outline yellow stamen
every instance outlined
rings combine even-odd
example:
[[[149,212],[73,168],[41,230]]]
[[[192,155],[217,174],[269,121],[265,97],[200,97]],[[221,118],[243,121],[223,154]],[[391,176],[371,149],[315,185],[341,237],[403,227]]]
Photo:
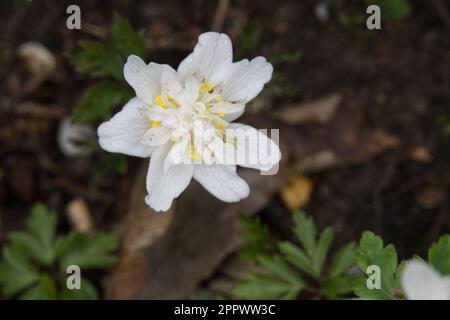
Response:
[[[170,103],[177,108],[179,108],[179,106],[178,102],[175,101],[171,96],[167,95],[167,98]]]
[[[155,102],[159,105],[164,108],[167,108],[167,106],[164,102],[161,96],[157,96],[155,99]]]
[[[217,97],[216,95],[214,99],[217,101],[221,101],[222,100],[222,96],[221,95],[217,95]]]
[[[199,93],[200,94],[204,93],[206,92],[210,92],[208,93],[212,92],[213,88],[214,87],[210,84],[205,82],[200,86]]]
[[[223,112],[219,112],[221,113],[218,113],[219,118],[220,117],[224,117],[225,113]]]
[[[162,124],[161,123],[160,121],[152,121],[152,127],[158,127]]]
[[[200,160],[202,159],[202,157],[200,153],[196,151],[195,152],[194,145],[192,142],[190,145],[190,155],[191,159]]]
[[[221,123],[216,123],[215,126],[217,129],[222,130],[226,127]]]

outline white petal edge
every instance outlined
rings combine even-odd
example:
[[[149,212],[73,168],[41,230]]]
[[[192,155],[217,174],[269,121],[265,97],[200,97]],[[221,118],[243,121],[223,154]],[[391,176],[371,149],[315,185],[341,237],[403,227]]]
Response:
[[[141,143],[141,141],[146,132],[149,128],[149,122],[145,115],[146,107],[139,99],[133,98],[116,114],[108,121],[101,124],[98,128],[97,133],[99,137],[99,143],[102,148],[107,151],[141,157],[149,157],[152,153],[153,147]]]
[[[211,82],[214,84],[219,84],[222,89],[222,95],[224,100],[244,104],[256,97],[261,91],[266,83],[270,81],[273,71],[272,65],[263,57],[256,57],[249,62],[247,59],[242,60],[233,64],[215,75]]]
[[[440,274],[425,262],[413,260],[407,263],[403,272],[401,281],[406,297],[410,300],[445,300],[450,299],[449,289],[445,280]]]
[[[150,160],[149,168],[147,176],[147,190],[149,194],[146,196],[145,201],[148,205],[156,211],[165,211],[169,210],[174,199],[180,195],[186,188],[189,184],[192,178],[194,169],[194,165],[178,165],[172,166],[164,173],[164,162],[171,147],[171,142],[163,146],[156,148]]]
[[[242,178],[237,175],[235,165],[215,165],[196,165],[194,172],[194,179],[198,181],[206,190],[219,199],[226,202],[236,202],[247,197],[250,191],[247,183]]]
[[[209,32],[199,35],[198,42],[193,52],[181,62],[178,68],[178,72],[183,80],[190,76],[195,75],[203,80],[203,78],[207,82],[212,75],[225,68],[231,65],[233,57],[231,40],[226,34],[214,32]]]
[[[235,159],[235,164],[245,167],[267,171],[271,169],[281,161],[281,152],[279,146],[271,139],[261,131],[247,125],[236,123],[231,123],[226,130],[226,136],[230,137],[234,137],[237,141]]]
[[[135,55],[130,55],[127,60],[124,66],[124,76],[126,80],[135,91],[138,98],[148,104],[153,104],[156,96],[160,94],[161,90],[161,76],[164,71],[171,72],[169,71],[175,72],[169,65],[165,65],[154,63],[145,64],[145,63],[142,59]]]

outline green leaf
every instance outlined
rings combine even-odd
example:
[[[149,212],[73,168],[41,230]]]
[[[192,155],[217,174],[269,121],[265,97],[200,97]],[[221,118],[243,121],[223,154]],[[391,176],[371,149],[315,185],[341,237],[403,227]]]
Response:
[[[334,234],[333,230],[329,227],[327,227],[322,233],[320,237],[314,252],[313,255],[313,263],[316,276],[320,276],[323,266],[325,260],[330,246],[334,236]]]
[[[57,223],[57,217],[56,213],[49,211],[44,205],[40,204],[36,204],[32,209],[31,216],[27,219],[26,224],[28,228],[38,239],[44,247],[48,248],[52,247],[53,240],[55,235]]]
[[[294,224],[293,231],[296,236],[305,249],[308,255],[312,256],[314,250],[316,245],[316,228],[312,218],[306,216],[303,212],[296,210],[293,214]]]
[[[55,256],[58,258],[67,253],[76,242],[80,235],[76,232],[73,231],[68,234],[67,235],[58,237],[55,244]]]
[[[313,264],[309,257],[300,248],[295,245],[291,243],[286,241],[287,242],[279,242],[278,245],[279,250],[283,253],[287,261],[288,261],[293,265],[301,270],[302,270],[312,277],[316,277]]]
[[[368,291],[372,292],[368,295],[373,296],[373,291],[381,291],[378,295],[392,299],[394,298],[395,282],[394,278],[397,268],[397,254],[393,245],[389,245],[383,248],[383,242],[381,238],[373,233],[368,231],[365,231],[362,236],[358,247],[356,251],[356,262],[360,269],[365,273],[368,266],[375,265],[379,267],[381,272],[381,289],[368,290],[366,286],[366,278],[364,278],[364,288],[357,288],[355,291],[356,294],[367,294]],[[360,296],[364,298],[371,298],[367,296]]]
[[[236,284],[232,290],[233,295],[241,298],[252,299],[275,299],[283,297],[286,298],[295,298],[300,292],[301,288],[297,288],[277,277],[268,275],[256,274],[252,274],[248,279],[240,281]]]
[[[438,241],[438,242],[433,244],[430,248],[428,252],[428,260],[431,265],[443,275],[450,275],[450,235],[443,235]]]
[[[114,253],[118,247],[119,240],[116,234],[110,233],[98,232],[92,237],[88,237],[80,235],[77,235],[71,246],[67,250],[61,257],[61,269],[64,270],[70,265],[76,265],[82,268],[105,268],[113,266],[118,259]]]
[[[88,88],[75,108],[73,115],[74,120],[78,122],[92,122],[109,118],[113,108],[128,101],[134,94],[131,89],[123,85],[109,82],[100,82],[102,83],[97,83]]]
[[[121,17],[118,13],[114,13],[113,22],[110,31],[109,37],[123,57],[127,57],[132,54],[142,57],[144,56],[144,32],[135,32],[127,20]]]
[[[20,297],[21,300],[55,300],[57,296],[56,290],[56,286],[54,280],[46,273],[41,275],[37,284],[30,289],[23,293]]]
[[[242,257],[248,259],[254,259],[258,255],[267,252],[269,248],[270,242],[270,237],[269,232],[267,226],[262,223],[259,218],[253,218],[245,216],[240,216],[239,220],[241,225],[243,229],[243,235],[245,242],[245,246],[238,252]]]
[[[381,300],[392,300],[393,298],[392,294],[389,293],[384,290],[370,289],[367,286],[367,279],[365,278],[358,278],[358,279],[354,281],[352,285],[354,292],[354,294],[358,296],[359,297],[366,299]]]
[[[341,247],[337,252],[332,262],[330,267],[328,277],[333,278],[339,276],[344,273],[354,264],[355,260],[355,242],[350,243]]]
[[[54,248],[45,248],[36,238],[33,234],[23,231],[18,232],[12,232],[8,237],[11,242],[16,247],[28,256],[32,257],[36,261],[43,265],[48,266],[53,262],[54,258]]]
[[[43,204],[36,204],[33,208],[30,217],[28,217],[26,221],[27,231],[14,232],[10,234],[9,239],[14,246],[18,248],[41,264],[47,266],[54,262],[55,256],[54,240],[57,223],[57,218],[56,213],[48,211],[48,210]]]
[[[87,74],[95,77],[110,76],[118,80],[123,80],[123,74],[124,58],[119,54],[114,46],[111,42],[107,42],[104,44],[98,41],[92,40],[82,40],[78,42],[78,46],[71,55],[70,60],[76,71],[83,74]]]
[[[91,282],[84,278],[81,278],[81,288],[79,289],[68,289],[66,285],[64,283],[64,287],[59,297],[59,299],[64,300],[97,300],[98,298],[98,293],[95,287]]]
[[[298,297],[299,293],[299,290],[295,289],[294,289],[281,296],[280,300],[294,300]]]
[[[0,282],[3,295],[7,297],[11,297],[23,290],[29,287],[39,280],[39,273],[30,263],[18,248],[14,248],[11,244],[3,247],[2,254],[3,259],[0,265]]]
[[[395,274],[394,281],[394,287],[397,288],[402,288],[401,281],[402,274],[406,265],[406,260],[402,260],[400,264],[398,266]]]
[[[326,280],[323,284],[321,290],[327,299],[336,299],[344,295],[346,295],[352,292],[354,282],[356,277],[349,275],[345,275],[343,276],[331,277]]]
[[[294,285],[299,288],[303,288],[305,285],[304,281],[301,278],[294,270],[290,268],[288,264],[279,256],[261,255],[257,257],[257,261],[271,272],[276,276]]]
[[[406,18],[411,14],[412,9],[409,0],[377,0],[376,3],[381,9],[381,15],[383,19],[388,20],[398,20]]]

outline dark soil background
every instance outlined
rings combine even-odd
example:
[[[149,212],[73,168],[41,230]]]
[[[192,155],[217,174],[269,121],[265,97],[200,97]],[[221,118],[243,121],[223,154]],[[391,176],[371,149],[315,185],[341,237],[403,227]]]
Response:
[[[71,226],[64,214],[68,202],[75,198],[84,198],[97,228],[122,230],[128,207],[129,190],[136,184],[142,161],[127,156],[127,172],[123,175],[112,172],[106,174],[109,180],[93,192],[91,187],[93,167],[101,156],[66,158],[57,145],[58,122],[70,113],[85,89],[93,80],[76,73],[67,58],[79,39],[100,38],[110,24],[114,10],[128,19],[133,27],[146,31],[147,60],[176,66],[192,48],[199,33],[210,30],[215,23],[233,39],[235,54],[249,58],[259,55],[274,57],[278,54],[301,55],[299,59],[274,64],[278,81],[264,90],[262,95],[248,107],[248,114],[238,122],[263,124],[279,128],[283,157],[283,175],[305,174],[314,188],[303,209],[314,217],[320,227],[335,226],[338,244],[358,239],[362,231],[369,229],[381,235],[385,241],[394,243],[403,259],[416,254],[424,255],[429,245],[444,233],[450,233],[450,140],[438,119],[450,115],[450,5],[445,1],[411,1],[413,10],[410,16],[400,21],[383,21],[381,30],[367,31],[364,21],[345,25],[337,19],[340,13],[365,15],[366,4],[361,1],[329,1],[329,19],[320,22],[313,11],[318,1],[257,1],[231,0],[227,8],[224,20],[217,22],[214,17],[218,10],[216,1],[54,1],[34,0],[30,1],[1,1],[0,6],[0,84],[0,243],[5,241],[8,232],[19,228],[33,203],[40,201],[59,212],[63,223],[60,231],[67,231]],[[30,40],[40,42],[54,54],[58,66],[50,77],[33,90],[25,90],[29,75],[16,54],[16,47]],[[318,99],[333,93],[343,98],[338,110],[332,119],[321,124],[305,122],[290,124],[275,121],[277,111]],[[255,212],[280,236],[289,236],[290,211],[278,190],[271,190]],[[298,164],[308,158],[316,150],[332,150],[342,161],[314,169],[296,170]],[[255,23],[261,31],[260,41],[253,47],[242,48],[242,34],[236,31],[236,23]],[[82,14],[82,30],[67,30],[65,9],[68,4],[79,4]],[[222,263],[217,263],[199,278],[201,286],[207,286],[217,275]],[[36,106],[31,112],[17,107],[31,101]],[[206,220],[201,228],[222,228]],[[218,260],[227,262],[233,254],[232,250]],[[201,210],[210,211],[206,205]]]

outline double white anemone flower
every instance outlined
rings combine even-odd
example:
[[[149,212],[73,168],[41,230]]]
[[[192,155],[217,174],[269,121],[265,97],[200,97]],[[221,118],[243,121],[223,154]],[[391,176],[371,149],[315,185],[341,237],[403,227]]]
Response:
[[[281,155],[278,145],[261,132],[249,126],[231,122],[243,114],[246,103],[255,98],[271,78],[273,69],[264,57],[257,57],[250,61],[246,59],[233,63],[232,58],[232,43],[227,35],[211,32],[200,34],[195,50],[183,60],[176,71],[169,66],[152,63],[146,64],[138,57],[133,55],[129,57],[124,67],[124,77],[136,92],[136,97],[132,99],[109,121],[102,123],[98,129],[99,141],[102,148],[108,151],[143,157],[151,157],[147,178],[147,190],[149,194],[145,199],[146,203],[156,211],[165,211],[169,209],[173,200],[183,192],[193,178],[213,195],[226,202],[235,202],[247,197],[249,193],[248,184],[236,174],[236,165],[267,171],[279,163]]]
[[[433,267],[422,261],[412,260],[407,263],[402,275],[402,286],[406,296],[410,300],[450,300],[450,276],[443,276],[436,271]]]

